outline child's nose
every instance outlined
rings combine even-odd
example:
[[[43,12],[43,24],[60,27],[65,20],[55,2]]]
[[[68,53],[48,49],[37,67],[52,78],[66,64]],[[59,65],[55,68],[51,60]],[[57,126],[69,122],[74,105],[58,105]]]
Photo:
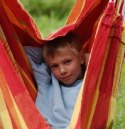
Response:
[[[64,66],[60,66],[60,72],[61,74],[65,74],[67,71],[65,67]]]

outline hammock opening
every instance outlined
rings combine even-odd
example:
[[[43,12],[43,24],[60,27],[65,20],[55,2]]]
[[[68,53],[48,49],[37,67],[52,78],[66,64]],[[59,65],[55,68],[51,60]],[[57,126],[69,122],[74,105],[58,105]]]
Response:
[[[28,12],[32,17],[40,30],[41,30],[43,38],[45,38],[55,31],[61,27],[65,25],[67,18],[68,17],[75,2],[75,0],[69,1],[66,2],[65,0],[63,1],[59,0],[61,1],[55,1],[53,0],[48,2],[44,1],[37,0],[37,2],[35,1],[29,1],[27,2],[23,0],[21,1],[24,6]],[[31,5],[35,5],[33,7],[29,6]],[[57,11],[60,10],[59,12]],[[42,25],[41,23],[42,21]],[[50,24],[47,24],[48,23]]]
[[[71,121],[67,119],[67,117],[71,120],[72,113],[80,90],[84,76],[85,70],[85,55],[82,48],[82,44],[78,41],[78,37],[75,35],[70,33],[63,37],[59,37],[54,39],[50,41],[47,41],[42,48],[26,47],[24,47],[27,54],[34,73],[34,77],[37,83],[38,89],[37,97],[35,102],[37,107],[39,111],[44,117],[47,120],[48,124],[52,125],[53,128],[58,126],[58,128],[63,126],[67,127]],[[58,124],[55,120],[55,123],[51,118],[51,114],[56,120],[57,118]],[[40,56],[42,56],[43,53],[43,60],[45,61],[38,60]],[[59,116],[61,112],[62,116],[63,117],[57,117]],[[59,109],[60,113],[57,113]],[[68,120],[68,123],[64,121]],[[51,112],[51,108],[53,109]],[[38,52],[40,51],[41,53]],[[49,101],[49,106],[48,104]]]

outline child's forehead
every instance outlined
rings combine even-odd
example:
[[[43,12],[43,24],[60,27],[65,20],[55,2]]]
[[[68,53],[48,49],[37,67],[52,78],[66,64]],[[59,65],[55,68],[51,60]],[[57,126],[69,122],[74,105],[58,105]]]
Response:
[[[61,52],[58,53],[54,55],[56,56],[51,57],[53,56],[48,56],[48,58],[46,60],[48,64],[54,64],[66,61],[67,60],[75,58],[77,56],[71,51],[63,52],[65,51]]]
[[[62,48],[58,48],[55,52],[55,55],[66,55],[66,53],[69,54],[74,54],[74,50],[77,50],[75,48],[69,45],[66,46]]]
[[[67,47],[68,48],[61,49],[57,51],[56,50],[53,56],[51,55],[48,56],[47,58],[51,59],[49,58],[53,59],[56,58],[60,57],[58,58],[63,57],[68,57],[76,55],[75,54],[72,49]]]
[[[55,49],[49,52],[49,50],[47,53],[45,57],[44,57],[47,62],[50,60],[52,60],[60,57],[61,59],[62,57],[69,58],[70,56],[74,56],[79,54],[78,50],[74,47],[70,46],[72,45],[66,45],[68,46],[58,47],[58,49]]]

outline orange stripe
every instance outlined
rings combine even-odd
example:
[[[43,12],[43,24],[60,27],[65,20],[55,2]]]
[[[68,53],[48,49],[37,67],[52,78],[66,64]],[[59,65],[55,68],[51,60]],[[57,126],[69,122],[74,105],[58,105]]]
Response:
[[[6,103],[10,113],[11,113],[11,115],[16,125],[19,129],[21,129],[21,126],[20,121],[18,117],[17,112],[16,112],[14,104],[12,100],[11,94],[8,88],[9,88],[7,85],[6,79],[5,78],[3,74],[1,68],[0,71],[0,87],[2,90]]]
[[[76,0],[76,1],[73,8],[72,9],[72,10],[67,20],[66,24],[72,24],[76,21],[82,10],[86,1],[87,0]]]

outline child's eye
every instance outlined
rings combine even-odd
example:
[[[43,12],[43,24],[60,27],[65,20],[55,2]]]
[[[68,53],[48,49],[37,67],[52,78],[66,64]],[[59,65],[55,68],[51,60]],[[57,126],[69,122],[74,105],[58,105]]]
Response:
[[[71,60],[67,60],[66,59],[65,64],[69,64],[73,61]]]
[[[55,64],[56,65],[49,66],[52,68],[57,68],[59,66]]]

